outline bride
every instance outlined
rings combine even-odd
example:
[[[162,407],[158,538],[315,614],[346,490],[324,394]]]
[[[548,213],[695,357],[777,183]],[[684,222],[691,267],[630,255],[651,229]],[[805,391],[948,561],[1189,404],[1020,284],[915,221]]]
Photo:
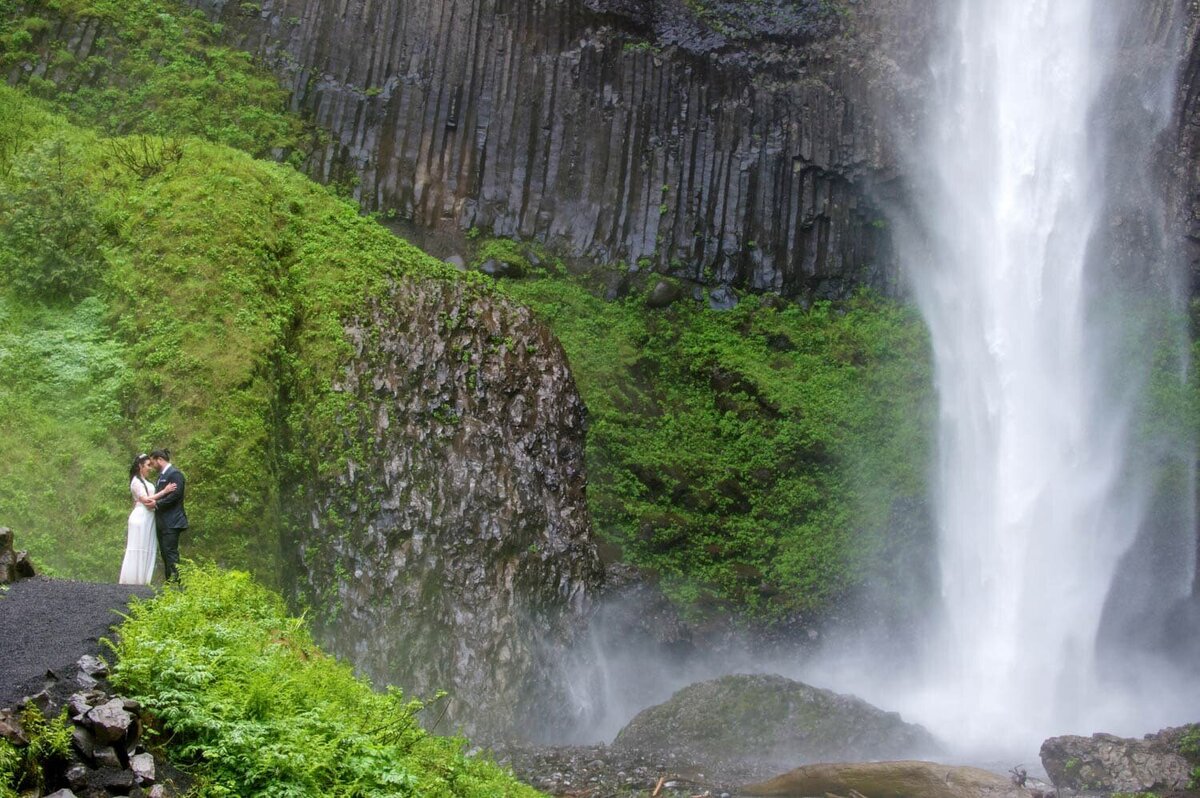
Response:
[[[157,555],[157,548],[154,505],[157,499],[175,490],[175,484],[169,484],[161,491],[154,493],[150,475],[152,468],[149,455],[139,453],[130,467],[130,488],[134,503],[127,525],[127,545],[119,579],[119,584],[136,585],[149,585],[153,576]]]

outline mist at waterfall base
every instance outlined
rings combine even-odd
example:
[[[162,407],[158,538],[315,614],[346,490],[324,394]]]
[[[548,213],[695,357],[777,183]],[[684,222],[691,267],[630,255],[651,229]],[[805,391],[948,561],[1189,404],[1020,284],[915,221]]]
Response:
[[[964,0],[949,10],[942,47],[932,56],[927,122],[909,154],[910,212],[896,211],[897,244],[932,339],[939,406],[937,461],[932,479],[941,600],[921,630],[908,670],[881,660],[874,640],[848,636],[808,671],[918,723],[964,751],[981,756],[1034,752],[1046,736],[1103,731],[1139,736],[1167,725],[1200,720],[1194,645],[1194,536],[1194,443],[1183,429],[1154,429],[1153,369],[1186,370],[1185,316],[1157,150],[1171,114],[1179,35],[1143,4],[1094,0]]]
[[[929,602],[916,614],[886,608],[893,595],[866,596],[860,623],[846,624],[816,648],[806,639],[768,654],[732,642],[717,652],[673,656],[669,645],[622,638],[620,617],[640,609],[615,606],[600,614],[589,641],[572,655],[581,741],[609,740],[634,713],[692,682],[732,672],[773,672],[863,698],[927,728],[947,743],[944,758],[1035,763],[1040,742],[1053,735],[1105,732],[1134,736],[1200,719],[1200,659],[1195,562],[1195,442],[1185,430],[1146,422],[1158,412],[1149,385],[1165,371],[1183,379],[1187,368],[1186,297],[1163,194],[1161,137],[1171,118],[1182,5],[1163,0],[1160,15],[1131,0],[964,0],[946,4],[945,38],[931,58],[924,126],[906,155],[909,193],[889,214],[914,297],[931,331],[939,402],[937,457],[930,482],[937,552],[930,552]]]

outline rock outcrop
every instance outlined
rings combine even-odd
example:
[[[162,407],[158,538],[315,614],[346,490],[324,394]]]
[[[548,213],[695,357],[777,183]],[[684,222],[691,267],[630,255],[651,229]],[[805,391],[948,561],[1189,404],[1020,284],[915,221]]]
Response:
[[[768,773],[803,763],[876,759],[934,753],[940,746],[922,727],[904,722],[897,713],[884,712],[857,698],[816,688],[775,675],[731,675],[689,686],[664,703],[640,712],[616,737],[613,748],[671,752],[727,772]]]
[[[0,527],[0,584],[8,584],[23,579],[30,578],[36,575],[36,571],[27,551],[16,551],[14,547],[14,534],[12,530],[6,527]]]
[[[400,684],[408,694],[426,698],[443,689],[451,694],[440,733],[463,727],[478,739],[535,735],[562,696],[554,651],[567,644],[587,613],[590,593],[602,577],[586,507],[584,461],[584,411],[560,344],[530,312],[467,281],[403,281],[388,301],[371,304],[347,332],[356,348],[340,386],[351,408],[339,425],[356,457],[309,487],[290,547],[292,580],[306,605],[321,609],[313,615],[314,630],[323,644],[379,683]]]
[[[70,723],[71,742],[69,751],[61,757],[51,751],[41,750],[36,764],[42,783],[37,791],[22,791],[22,795],[44,795],[48,798],[105,798],[111,795],[126,795],[135,798],[167,798],[185,793],[188,785],[176,783],[176,778],[191,781],[165,763],[159,763],[143,744],[143,711],[138,702],[107,692],[107,665],[89,655],[79,659],[74,683],[85,688],[66,696],[69,682],[51,682],[50,688],[26,698],[14,707],[0,709],[0,737],[19,751],[33,745],[45,745],[34,732],[44,733],[42,726],[65,710]],[[27,787],[39,780],[31,776]],[[164,780],[163,770],[170,774]]]
[[[546,241],[572,253],[703,282],[802,297],[842,297],[865,283],[885,291],[896,287],[897,275],[885,223],[869,188],[896,175],[889,138],[896,125],[880,123],[872,108],[887,108],[891,123],[904,115],[893,99],[906,86],[893,59],[915,48],[936,17],[909,0],[880,0],[839,15],[830,3],[793,0],[752,5],[715,2],[698,17],[693,4],[672,0],[630,3],[624,0],[471,0],[450,4],[437,0],[266,0],[260,4],[188,0],[221,22],[233,43],[266,59],[290,88],[293,105],[331,135],[310,159],[309,171],[321,180],[351,184],[363,205],[431,229],[481,229],[498,235]],[[875,17],[882,14],[905,20],[883,27]]]
[[[778,798],[802,798],[808,796],[847,796],[860,795],[872,798],[1034,798],[1035,792],[1016,785],[1009,779],[977,768],[947,765],[917,761],[900,761],[847,764],[817,764],[799,768],[763,783],[745,787],[738,793],[750,796],[772,796]]]
[[[1193,767],[1200,763],[1200,724],[1163,730],[1139,740],[1119,737],[1108,734],[1095,734],[1090,737],[1066,736],[1050,738],[1043,743],[1040,754],[1043,766],[1054,785],[1061,789],[1094,793],[1143,793],[1153,791],[1183,790],[1188,787]],[[1193,763],[1184,752],[1187,738],[1191,740]]]

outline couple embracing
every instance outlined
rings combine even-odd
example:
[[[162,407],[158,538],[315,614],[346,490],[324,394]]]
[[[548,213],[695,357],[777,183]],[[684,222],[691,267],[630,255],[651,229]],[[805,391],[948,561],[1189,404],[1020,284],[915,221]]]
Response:
[[[127,546],[119,579],[119,584],[149,585],[153,576],[158,550],[162,553],[165,577],[168,582],[178,582],[179,537],[189,524],[184,510],[185,480],[183,473],[171,465],[169,450],[157,449],[148,454],[138,454],[130,468],[130,489],[135,503],[128,519]],[[154,470],[158,473],[157,479],[152,482]]]

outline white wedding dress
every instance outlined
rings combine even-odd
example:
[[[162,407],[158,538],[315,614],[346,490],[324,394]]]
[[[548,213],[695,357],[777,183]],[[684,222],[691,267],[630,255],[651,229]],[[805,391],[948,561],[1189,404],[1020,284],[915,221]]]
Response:
[[[139,501],[152,493],[152,486],[136,475],[131,479],[130,488],[135,503],[128,519],[127,545],[119,579],[119,584],[136,585],[149,585],[153,577],[157,555],[157,544],[154,512]]]

